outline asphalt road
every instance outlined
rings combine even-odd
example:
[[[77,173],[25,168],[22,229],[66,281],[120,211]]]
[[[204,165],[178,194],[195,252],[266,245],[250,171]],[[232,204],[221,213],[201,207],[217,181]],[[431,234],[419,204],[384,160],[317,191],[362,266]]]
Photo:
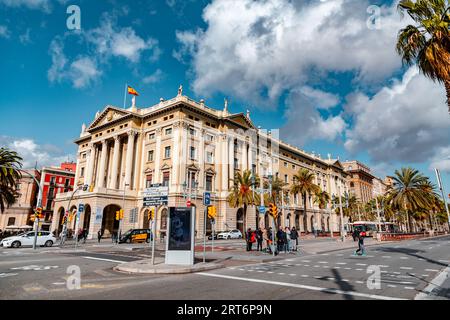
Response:
[[[366,257],[352,256],[353,250],[344,250],[322,254],[308,255],[278,255],[282,260],[265,263],[244,264],[230,261],[225,268],[197,274],[177,275],[132,275],[115,272],[112,268],[120,263],[149,257],[149,249],[129,251],[110,249],[98,252],[90,247],[85,251],[60,253],[56,250],[39,250],[37,254],[25,249],[13,250],[0,248],[0,299],[182,299],[227,299],[231,300],[252,299],[268,300],[273,299],[338,299],[342,300],[375,299],[413,299],[431,284],[442,280],[442,271],[447,270],[450,263],[450,236],[438,238],[407,241],[369,247]],[[81,276],[81,289],[66,286],[73,282],[73,268],[79,268]],[[450,299],[448,289],[435,286],[435,299]]]

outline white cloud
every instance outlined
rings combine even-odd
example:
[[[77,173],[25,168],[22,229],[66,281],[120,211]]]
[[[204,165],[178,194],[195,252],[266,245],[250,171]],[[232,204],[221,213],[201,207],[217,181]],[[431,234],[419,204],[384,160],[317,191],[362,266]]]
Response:
[[[25,33],[20,35],[19,38],[20,42],[24,45],[26,45],[32,43],[30,36],[30,33],[31,29],[29,28],[28,27]]]
[[[88,86],[93,82],[99,79],[102,73],[99,69],[95,60],[87,56],[79,57],[69,64],[64,52],[64,45],[60,38],[55,38],[50,45],[50,51],[52,58],[52,65],[48,72],[48,79],[52,82],[60,82],[68,80],[72,83],[73,87],[80,89]]]
[[[27,138],[17,138],[6,136],[0,136],[0,144],[18,153],[23,159],[23,168],[34,168],[37,162],[38,168],[45,166],[55,166],[69,159],[73,160],[75,156],[66,154],[58,148],[52,145],[41,145],[36,143],[33,139]]]
[[[384,87],[374,95],[370,97],[362,93],[354,93],[347,98],[346,112],[353,117],[354,123],[353,128],[346,132],[345,148],[352,153],[356,153],[360,151],[367,151],[373,161],[378,162],[400,161],[413,162],[426,162],[437,152],[439,148],[448,146],[450,134],[450,121],[445,104],[445,91],[442,85],[439,85],[421,75],[416,67],[411,67],[404,75],[401,81],[396,80],[389,86]]]
[[[287,119],[287,123],[281,130],[282,138],[293,144],[302,145],[307,141],[324,139],[325,140],[332,141],[339,137],[344,131],[347,125],[341,115],[333,116],[334,115],[324,116],[319,113],[318,109],[334,107],[339,101],[337,96],[315,89],[308,87],[301,88],[292,90],[286,101],[287,107],[285,115]]]
[[[439,169],[446,172],[450,173],[450,146],[446,146],[448,147],[442,147],[438,149],[433,157],[432,157],[429,169],[432,170],[435,168]]]
[[[0,0],[0,5],[4,5],[5,6],[14,8],[23,7],[30,9],[36,10],[40,10],[46,13],[50,13],[53,9],[52,0]],[[63,4],[67,3],[69,1],[67,0],[57,0],[58,3]]]
[[[371,3],[367,0],[353,0],[303,1],[275,0],[260,1],[246,0],[215,0],[203,10],[203,18],[207,25],[205,30],[177,32],[176,36],[181,46],[173,55],[179,59],[187,55],[191,57],[194,76],[193,88],[197,94],[210,95],[217,91],[268,106],[281,96],[285,90],[305,85],[311,74],[334,72],[354,72],[358,81],[369,83],[383,79],[401,66],[401,62],[395,51],[395,41],[398,30],[407,23],[407,19],[401,21],[395,3],[388,7],[381,7],[381,29],[372,31],[366,25],[369,15],[366,10]]]
[[[3,25],[0,25],[0,38],[2,37],[4,38],[8,38],[6,39],[10,38],[10,31],[9,31],[7,26]]]
[[[161,52],[156,39],[150,38],[144,39],[137,35],[134,29],[130,27],[121,28],[117,26],[116,16],[112,15],[104,14],[99,27],[77,33],[68,33],[63,37],[57,37],[52,41],[49,51],[52,57],[52,65],[48,71],[48,78],[50,82],[66,80],[70,80],[75,88],[84,88],[88,86],[99,79],[103,73],[102,67],[108,66],[112,58],[116,57],[125,59],[134,65],[140,62],[143,55],[147,53],[148,61],[153,62],[158,60]],[[82,43],[86,44],[87,50],[87,54],[74,57],[67,57],[64,52],[64,43],[71,37],[76,37]]]
[[[149,76],[145,77],[143,80],[144,83],[147,84],[153,84],[159,82],[162,78],[164,76],[162,71],[159,69],[157,69],[154,73]]]

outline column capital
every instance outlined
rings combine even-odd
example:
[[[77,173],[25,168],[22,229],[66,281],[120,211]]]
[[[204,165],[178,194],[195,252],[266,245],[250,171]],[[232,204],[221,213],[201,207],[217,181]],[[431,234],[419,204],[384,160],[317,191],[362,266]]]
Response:
[[[107,140],[105,139],[101,141],[101,143],[102,147],[103,147],[107,145]]]
[[[139,133],[135,132],[137,131],[131,130],[127,132],[127,134],[129,137],[133,137],[137,135]]]
[[[115,143],[119,143],[121,139],[120,136],[121,135],[115,135],[113,138]]]
[[[157,135],[161,135],[162,131],[162,128],[157,128],[155,131],[155,132]]]
[[[182,126],[182,122],[180,121],[178,121],[173,124],[174,129],[180,128]]]

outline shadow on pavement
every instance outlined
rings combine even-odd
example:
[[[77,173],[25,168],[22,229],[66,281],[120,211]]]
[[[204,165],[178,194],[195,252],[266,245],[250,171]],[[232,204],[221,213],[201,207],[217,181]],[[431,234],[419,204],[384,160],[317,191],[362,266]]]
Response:
[[[343,281],[342,282],[342,278],[338,271],[334,269],[332,269],[332,273],[333,273],[335,279],[336,279],[335,283],[339,285],[340,290],[345,291],[353,291],[354,287],[348,283]],[[344,294],[344,296],[345,300],[354,300],[353,296]]]
[[[392,248],[382,247],[384,248],[379,248],[379,251],[394,253],[401,253],[414,257],[423,259],[428,262],[434,264],[438,265],[442,267],[447,267],[447,264],[429,258],[419,254],[417,253],[422,253],[427,251],[422,250],[406,248]]]

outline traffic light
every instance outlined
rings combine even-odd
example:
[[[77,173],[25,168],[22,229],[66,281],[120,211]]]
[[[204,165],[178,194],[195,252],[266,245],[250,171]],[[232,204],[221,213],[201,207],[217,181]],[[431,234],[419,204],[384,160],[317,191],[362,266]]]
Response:
[[[208,218],[213,219],[215,219],[217,213],[216,212],[216,207],[214,206],[208,206],[207,210],[208,216]]]
[[[116,211],[116,220],[123,220],[123,217],[124,213],[123,209],[118,210],[120,211]]]
[[[65,224],[67,220],[67,216],[64,215],[62,219],[61,225],[64,225]]]
[[[275,204],[271,203],[269,205],[269,214],[271,214],[272,215],[274,219],[276,219],[278,215],[278,209]]]
[[[155,209],[154,208],[150,208],[152,209],[149,209],[148,214],[148,220],[151,221],[149,220],[154,220],[155,213]]]

